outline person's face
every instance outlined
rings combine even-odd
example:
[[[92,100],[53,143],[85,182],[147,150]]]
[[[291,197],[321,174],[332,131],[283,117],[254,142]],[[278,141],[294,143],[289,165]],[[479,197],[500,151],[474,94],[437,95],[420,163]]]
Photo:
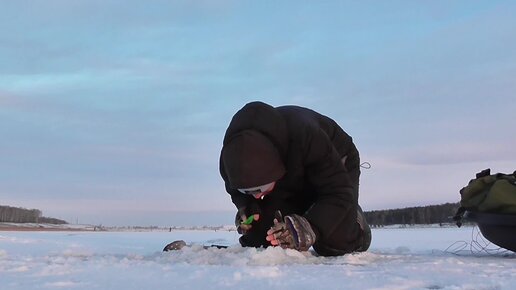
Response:
[[[276,182],[273,182],[268,184],[256,187],[244,189],[237,189],[241,192],[248,195],[252,195],[255,199],[262,199],[268,194],[273,191],[273,190],[275,186]]]

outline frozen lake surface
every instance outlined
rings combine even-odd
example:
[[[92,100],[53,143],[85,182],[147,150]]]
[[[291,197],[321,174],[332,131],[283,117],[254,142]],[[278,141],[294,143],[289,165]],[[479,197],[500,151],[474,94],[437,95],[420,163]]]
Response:
[[[122,232],[0,232],[0,289],[165,289],[402,289],[516,289],[516,254],[508,251],[498,251],[491,245],[488,251],[480,251],[484,245],[482,239],[476,236],[478,231],[471,227],[455,228],[393,228],[373,229],[373,242],[369,252],[330,258],[318,257],[311,252],[302,253],[278,248],[256,249],[237,246],[238,233],[222,231]],[[194,245],[177,252],[160,252],[166,243],[180,239],[200,244],[214,243],[230,245],[228,249],[204,249],[199,245]],[[478,242],[471,249],[471,241]]]

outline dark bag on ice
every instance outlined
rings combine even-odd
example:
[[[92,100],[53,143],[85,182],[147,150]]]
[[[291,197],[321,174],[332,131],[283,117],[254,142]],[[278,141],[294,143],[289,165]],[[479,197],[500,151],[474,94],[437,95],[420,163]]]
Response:
[[[478,226],[485,238],[497,245],[516,252],[516,171],[511,174],[498,173],[491,175],[490,168],[476,174],[476,178],[471,180],[468,185],[460,190],[461,199],[459,208],[454,219],[460,228],[463,219],[469,220],[475,222]]]

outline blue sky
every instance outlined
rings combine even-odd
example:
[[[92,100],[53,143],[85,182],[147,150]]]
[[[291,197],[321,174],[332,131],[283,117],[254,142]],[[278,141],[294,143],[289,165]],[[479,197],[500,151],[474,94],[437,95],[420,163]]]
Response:
[[[218,159],[224,132],[233,114],[248,101],[261,100],[275,106],[293,104],[309,107],[333,118],[354,138],[363,160],[372,163],[372,169],[362,171],[360,202],[365,210],[422,205],[459,201],[458,191],[479,170],[490,167],[495,171],[512,171],[516,168],[514,123],[516,80],[516,4],[501,1],[280,1],[133,1],[0,1],[0,204],[42,209],[45,215],[86,223],[146,225],[231,223],[233,207],[218,174]]]

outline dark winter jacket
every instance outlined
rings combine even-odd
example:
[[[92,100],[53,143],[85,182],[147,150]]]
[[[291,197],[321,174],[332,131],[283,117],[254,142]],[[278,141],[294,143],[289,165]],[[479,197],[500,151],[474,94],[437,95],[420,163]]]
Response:
[[[223,145],[226,145],[233,136],[244,130],[255,130],[269,138],[279,152],[286,169],[286,173],[276,184],[274,191],[270,194],[271,198],[284,200],[294,205],[298,214],[304,215],[309,221],[319,236],[331,235],[336,226],[346,219],[351,219],[350,234],[356,234],[356,214],[358,202],[358,196],[353,187],[358,185],[359,155],[351,137],[333,120],[314,111],[306,108],[295,106],[283,106],[275,108],[262,102],[253,102],[248,104],[235,114],[225,134]],[[229,181],[223,162],[221,157],[220,168],[220,173],[225,182],[226,189],[237,208],[256,208],[256,203],[265,202],[239,192]],[[353,182],[350,178],[350,171],[356,173]],[[342,161],[342,157],[346,157],[345,166]]]

